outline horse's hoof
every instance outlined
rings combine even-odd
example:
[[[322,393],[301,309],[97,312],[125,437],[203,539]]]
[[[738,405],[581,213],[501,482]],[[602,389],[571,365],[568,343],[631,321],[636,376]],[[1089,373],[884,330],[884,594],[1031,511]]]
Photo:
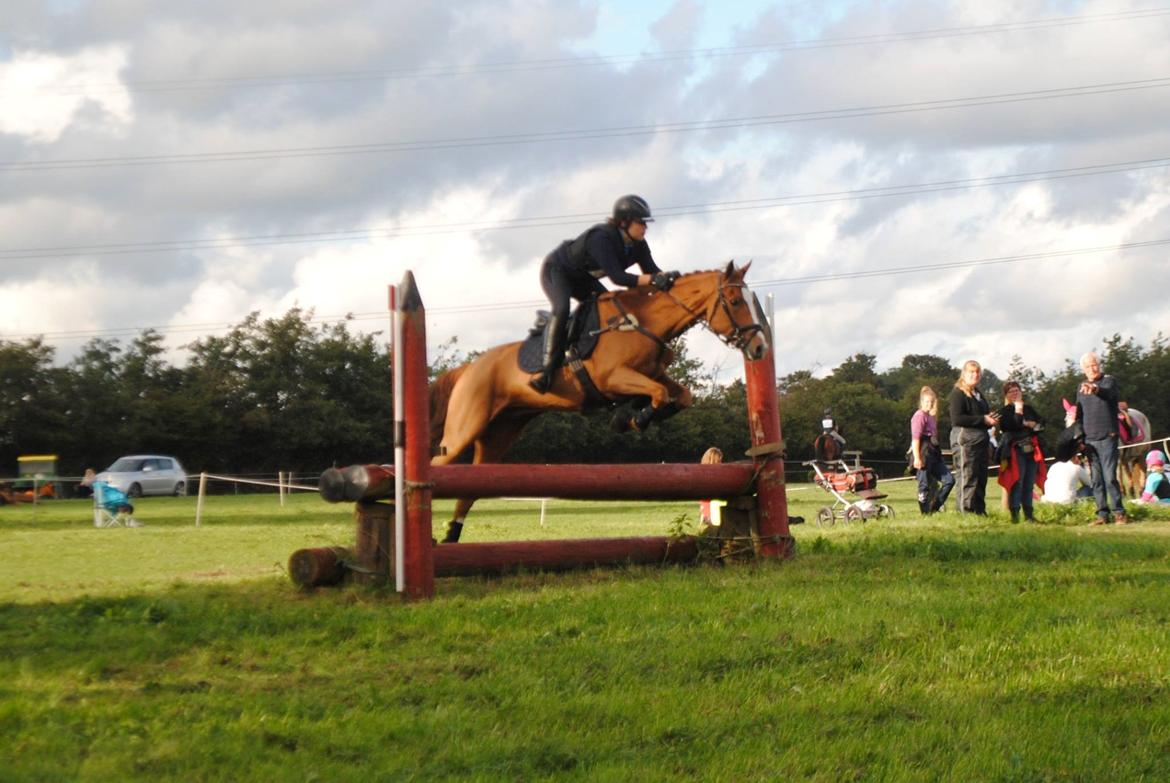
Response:
[[[623,413],[618,413],[611,418],[610,425],[611,430],[619,434],[626,432],[631,429],[632,420],[629,416]]]
[[[448,524],[445,536],[441,543],[448,544],[458,543],[461,535],[463,524],[455,521],[448,522]]]

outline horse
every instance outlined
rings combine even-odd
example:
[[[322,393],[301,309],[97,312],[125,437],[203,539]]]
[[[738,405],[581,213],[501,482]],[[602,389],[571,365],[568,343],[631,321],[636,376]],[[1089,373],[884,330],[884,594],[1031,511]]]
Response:
[[[1128,406],[1121,409],[1122,415],[1128,418],[1128,435],[1125,428],[1121,427],[1121,446],[1118,464],[1118,479],[1125,495],[1132,498],[1140,497],[1146,480],[1145,456],[1153,448],[1153,444],[1147,442],[1153,438],[1153,431],[1148,417],[1139,410]],[[1144,444],[1146,445],[1128,447],[1128,444]]]
[[[683,274],[667,292],[648,286],[607,292],[598,296],[600,335],[591,356],[581,361],[588,382],[566,365],[559,370],[549,391],[541,395],[528,384],[532,374],[519,369],[520,341],[491,348],[470,362],[440,375],[430,387],[431,441],[439,446],[431,465],[451,464],[473,445],[473,464],[499,462],[531,420],[547,411],[578,411],[632,401],[641,406],[630,417],[615,419],[615,429],[643,431],[652,424],[671,417],[692,404],[693,393],[665,374],[674,356],[667,345],[699,322],[751,361],[763,357],[769,348],[769,332],[757,300],[743,280],[751,264],[738,268],[730,261],[724,269]],[[475,498],[457,499],[453,520],[449,523],[443,543],[456,543]]]

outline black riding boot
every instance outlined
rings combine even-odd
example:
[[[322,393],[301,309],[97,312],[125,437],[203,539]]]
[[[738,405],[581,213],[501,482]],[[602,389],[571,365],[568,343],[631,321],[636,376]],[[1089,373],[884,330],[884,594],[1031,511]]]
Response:
[[[544,333],[542,362],[544,367],[541,372],[530,380],[529,384],[533,389],[542,394],[546,393],[552,386],[555,374],[560,367],[563,359],[565,348],[565,325],[566,317],[554,314],[549,317]]]
[[[441,543],[447,544],[459,542],[463,525],[462,523],[453,520],[448,523],[445,537],[444,538]]]
[[[932,513],[931,505],[928,501],[924,500],[919,500],[918,505],[921,515],[926,516]]]
[[[1019,509],[1010,509],[1011,523],[1015,524],[1019,522],[1020,513]]]

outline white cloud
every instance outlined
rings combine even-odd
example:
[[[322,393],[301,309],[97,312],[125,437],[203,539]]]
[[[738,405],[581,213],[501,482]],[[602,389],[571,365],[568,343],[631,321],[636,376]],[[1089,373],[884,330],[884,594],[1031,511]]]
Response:
[[[572,51],[627,53],[694,41],[703,46],[848,36],[1055,17],[1047,2],[803,4],[795,10],[752,1],[710,11],[689,0],[638,6],[635,25],[619,5],[589,2],[421,4],[342,0],[326,7],[300,4],[275,20],[260,7],[210,0],[205,4],[171,4],[142,18],[83,3],[69,23],[13,31],[31,44],[0,65],[3,161],[195,154],[212,151],[334,147],[337,154],[218,163],[78,168],[18,175],[0,171],[0,249],[89,246],[27,263],[0,251],[0,329],[7,333],[238,322],[253,309],[274,317],[295,304],[323,316],[384,311],[385,287],[413,268],[429,309],[432,345],[457,335],[463,348],[476,349],[523,336],[536,305],[494,310],[459,310],[485,303],[541,302],[538,265],[551,248],[604,216],[615,196],[638,191],[656,207],[693,205],[695,214],[659,219],[649,234],[659,264],[686,271],[754,259],[749,283],[838,274],[835,281],[758,288],[777,295],[780,371],[833,366],[860,350],[895,365],[905,353],[937,353],[955,362],[975,354],[999,372],[1013,353],[1049,370],[1115,331],[1146,341],[1170,319],[1165,297],[1138,283],[1144,273],[1170,274],[1160,249],[864,278],[843,277],[858,272],[1170,238],[1170,178],[1164,170],[758,209],[752,200],[1156,158],[1170,150],[1170,88],[944,111],[527,144],[501,143],[511,134],[765,115],[1159,77],[1170,67],[1166,17],[755,56],[565,68]],[[227,246],[171,252],[104,253],[96,245],[218,238]],[[354,144],[437,139],[471,140],[440,149],[352,155]],[[694,353],[736,375],[739,357],[698,329],[691,337]],[[394,237],[310,243],[305,234],[362,228],[406,231]],[[441,225],[542,217],[547,224],[485,232]],[[88,306],[112,286],[141,303],[131,309]],[[525,60],[543,60],[537,68],[496,73],[490,65]],[[172,87],[130,94],[126,87],[156,79]],[[475,71],[461,76],[433,74],[443,64]],[[234,243],[233,237],[276,237],[277,244]],[[283,76],[280,86],[257,84],[253,77]],[[355,328],[383,329],[377,319],[355,322]]]
[[[119,46],[90,47],[70,55],[61,55],[40,51],[16,51],[8,62],[0,62],[0,93],[3,97],[4,110],[0,112],[0,132],[22,136],[33,142],[43,144],[55,141],[73,124],[80,122],[88,132],[116,135],[134,120],[129,93],[119,79],[120,72],[126,65],[127,51]],[[98,115],[81,115],[88,105],[99,109]]]

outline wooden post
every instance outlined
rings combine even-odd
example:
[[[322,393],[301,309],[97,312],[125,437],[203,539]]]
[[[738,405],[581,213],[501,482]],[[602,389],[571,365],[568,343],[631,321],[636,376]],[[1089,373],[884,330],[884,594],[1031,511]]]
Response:
[[[356,542],[353,554],[353,580],[379,586],[388,585],[392,571],[391,564],[394,558],[393,538],[391,528],[396,508],[393,503],[359,502],[355,504]]]
[[[406,424],[405,440],[406,526],[404,539],[405,587],[404,594],[407,599],[429,598],[434,595],[434,572],[431,510],[429,408],[426,354],[425,310],[412,273],[407,271],[398,290],[403,319],[402,334],[402,351],[395,358],[403,363],[404,408]]]
[[[757,484],[758,516],[758,529],[761,540],[760,553],[764,557],[785,558],[794,554],[788,523],[786,489],[784,481],[783,444],[780,422],[772,344],[770,338],[768,351],[762,358],[753,361],[745,360],[745,374],[749,428],[752,446],[749,451],[759,470]]]
[[[200,527],[203,510],[207,479],[207,474],[204,470],[200,475],[195,521],[195,526]]]

